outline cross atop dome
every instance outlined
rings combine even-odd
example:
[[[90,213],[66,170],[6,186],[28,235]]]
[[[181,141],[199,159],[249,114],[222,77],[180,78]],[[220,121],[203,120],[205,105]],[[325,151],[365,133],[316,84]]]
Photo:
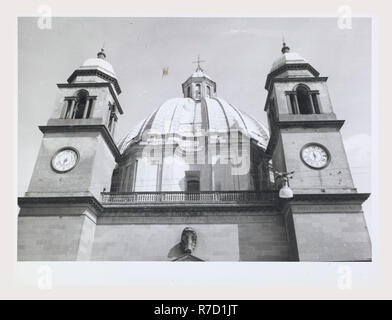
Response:
[[[207,61],[203,60],[200,60],[200,56],[199,54],[197,60],[192,62],[193,63],[197,63],[198,65],[196,69],[196,71],[203,71],[203,70],[200,65],[200,63],[205,62]]]

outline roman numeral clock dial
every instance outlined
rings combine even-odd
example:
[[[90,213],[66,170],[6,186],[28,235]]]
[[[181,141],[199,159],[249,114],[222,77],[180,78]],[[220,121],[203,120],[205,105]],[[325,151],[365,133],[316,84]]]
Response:
[[[314,169],[320,169],[324,168],[329,164],[330,158],[330,154],[328,150],[323,146],[318,144],[313,143],[311,144],[305,145],[302,149],[300,154],[301,156],[302,161],[308,166]]]

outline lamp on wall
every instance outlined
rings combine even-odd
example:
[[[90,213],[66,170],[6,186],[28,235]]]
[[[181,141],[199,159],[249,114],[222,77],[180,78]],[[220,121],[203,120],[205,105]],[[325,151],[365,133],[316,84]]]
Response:
[[[293,197],[293,192],[291,188],[289,187],[288,180],[292,178],[292,176],[294,173],[294,171],[290,172],[276,172],[278,178],[281,178],[283,181],[283,185],[279,191],[279,198],[286,199],[294,198]]]

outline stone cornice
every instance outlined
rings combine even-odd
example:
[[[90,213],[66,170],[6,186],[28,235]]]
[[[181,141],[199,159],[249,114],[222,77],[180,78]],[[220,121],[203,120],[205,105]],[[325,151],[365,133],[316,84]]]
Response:
[[[61,83],[57,84],[58,89],[59,88],[79,88],[98,87],[107,87],[109,90],[113,98],[120,113],[121,114],[123,114],[123,110],[117,97],[110,83],[100,82],[85,82],[83,83]]]
[[[245,203],[241,204],[229,203],[209,204],[203,203],[190,203],[178,204],[174,203],[166,204],[161,203],[153,204],[139,204],[119,205],[111,204],[113,205],[103,204],[105,213],[122,212],[131,213],[133,214],[138,213],[142,215],[148,214],[165,215],[170,211],[170,214],[177,213],[175,216],[181,215],[185,213],[197,213],[204,216],[209,212],[213,215],[218,212],[257,212],[269,210],[275,211],[277,204],[277,200],[273,201],[256,203]]]
[[[290,209],[298,213],[304,213],[302,214],[311,213],[356,213],[361,212],[361,206],[369,197],[371,193],[358,193],[355,192],[351,193],[323,193],[301,194],[294,194],[294,198],[287,200],[280,199],[279,207],[282,208],[282,212],[286,212]]]
[[[343,125],[345,121],[346,120],[295,120],[291,121],[279,121],[275,122],[276,127],[281,128],[299,127],[316,128],[335,128],[340,129]]]
[[[116,161],[120,160],[121,155],[110,133],[105,125],[47,125],[45,126],[38,126],[42,133],[67,132],[100,132],[112,153]]]
[[[328,79],[328,77],[287,77],[283,78],[277,78],[271,79],[271,83],[282,82],[326,82]],[[309,92],[318,93],[318,90],[312,90]]]
[[[18,197],[18,204],[20,208],[28,207],[32,205],[36,206],[37,205],[50,205],[55,204],[56,206],[67,205],[85,205],[89,206],[95,210],[95,212],[99,213],[103,211],[103,208],[99,201],[93,196],[73,196],[59,197]]]
[[[340,201],[338,200],[346,201],[344,200],[353,201],[358,201],[362,202],[366,201],[369,197],[371,193],[358,193],[355,192],[351,193],[335,193],[305,194],[295,194],[293,200],[291,201],[313,201],[315,200],[320,201],[324,200],[329,201],[333,200],[334,201]]]
[[[41,205],[71,206],[86,205],[102,218],[108,219],[114,223],[118,219],[129,217],[130,218],[171,218],[182,217],[205,218],[212,217],[216,218],[220,217],[230,219],[230,217],[247,215],[249,217],[279,215],[285,213],[291,210],[295,213],[305,214],[310,213],[356,213],[361,212],[361,204],[369,198],[370,193],[322,193],[316,194],[295,194],[293,199],[287,200],[279,199],[258,203],[236,204],[231,203],[223,204],[199,204],[195,203],[181,204],[158,204],[152,205],[144,204],[128,206],[114,205],[109,206],[103,205],[93,196],[36,197],[18,197],[18,204],[20,208]],[[57,215],[54,211],[53,215]]]
[[[117,79],[99,70],[95,69],[76,69],[67,80],[67,82],[71,84],[74,79],[79,75],[84,76],[97,76],[112,83],[114,86],[118,95],[119,94],[121,93],[121,89],[118,83]]]
[[[319,72],[308,63],[298,63],[296,64],[285,64],[273,71],[268,74],[265,85],[265,89],[268,90],[271,84],[271,80],[275,80],[276,78],[275,77],[283,72],[287,71],[288,70],[308,70],[314,77],[318,77],[319,76]]]

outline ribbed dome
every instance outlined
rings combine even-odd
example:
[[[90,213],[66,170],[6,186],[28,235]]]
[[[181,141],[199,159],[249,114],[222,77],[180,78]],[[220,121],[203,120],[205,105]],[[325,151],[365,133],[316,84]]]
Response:
[[[269,139],[268,129],[259,122],[241,111],[221,98],[208,98],[207,97],[198,101],[191,98],[176,98],[170,99],[164,103],[154,112],[147,118],[141,122],[132,130],[121,139],[118,145],[121,154],[131,145],[135,142],[139,141],[145,132],[152,132],[155,134],[159,134],[183,136],[197,136],[207,131],[210,133],[226,133],[230,130],[240,130],[244,134],[255,140],[258,145],[265,149]]]

